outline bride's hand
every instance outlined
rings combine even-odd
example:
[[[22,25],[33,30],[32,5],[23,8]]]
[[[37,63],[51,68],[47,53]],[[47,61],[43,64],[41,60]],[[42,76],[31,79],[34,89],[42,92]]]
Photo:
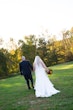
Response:
[[[33,71],[35,71],[35,65],[33,63]]]
[[[45,68],[46,72],[49,72],[49,69],[47,67]]]

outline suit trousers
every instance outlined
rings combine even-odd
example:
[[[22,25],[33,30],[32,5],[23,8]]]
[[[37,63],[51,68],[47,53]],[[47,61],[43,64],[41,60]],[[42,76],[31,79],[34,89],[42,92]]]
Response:
[[[31,74],[29,75],[24,75],[24,77],[26,81],[26,82],[29,90],[31,88],[30,85],[30,80],[31,82],[32,89],[33,87],[34,89],[33,83],[33,79]]]

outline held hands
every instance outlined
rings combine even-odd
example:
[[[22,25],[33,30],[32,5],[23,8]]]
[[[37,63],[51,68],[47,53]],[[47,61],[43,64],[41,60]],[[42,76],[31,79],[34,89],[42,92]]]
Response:
[[[22,71],[20,73],[22,76]]]

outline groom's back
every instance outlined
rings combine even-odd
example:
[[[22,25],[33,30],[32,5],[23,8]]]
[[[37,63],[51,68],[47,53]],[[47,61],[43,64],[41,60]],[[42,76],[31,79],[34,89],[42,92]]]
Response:
[[[20,63],[21,69],[23,72],[23,74],[31,73],[31,71],[33,68],[29,61],[25,60],[26,61],[23,61]]]

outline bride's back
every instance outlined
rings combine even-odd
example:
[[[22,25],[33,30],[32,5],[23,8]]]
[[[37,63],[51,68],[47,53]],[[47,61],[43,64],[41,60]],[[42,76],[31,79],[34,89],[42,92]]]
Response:
[[[36,56],[34,62],[35,70],[37,68],[38,70],[41,66],[42,69],[43,67],[41,63],[41,60],[39,56]]]

